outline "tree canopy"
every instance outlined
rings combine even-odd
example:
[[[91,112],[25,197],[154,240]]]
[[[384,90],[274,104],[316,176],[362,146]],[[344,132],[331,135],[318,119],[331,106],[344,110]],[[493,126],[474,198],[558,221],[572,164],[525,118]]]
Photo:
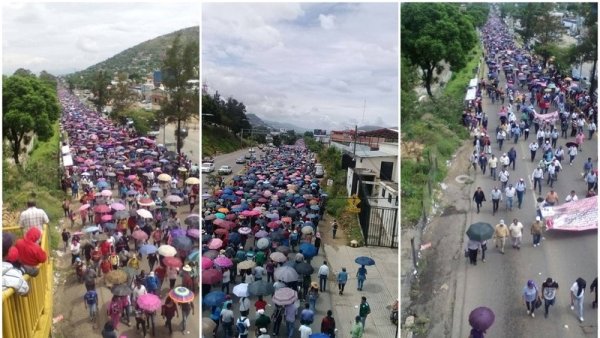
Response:
[[[115,86],[111,87],[110,94],[110,98],[112,101],[112,105],[111,118],[116,119],[122,118],[126,115],[122,114],[135,103],[137,98],[134,92],[130,88],[128,77],[123,73],[119,73],[117,83]]]
[[[99,70],[94,76],[91,86],[94,97],[92,100],[96,108],[97,112],[101,113],[103,109],[107,104],[110,99],[109,94],[110,76],[105,70]]]
[[[45,140],[52,136],[52,124],[60,117],[60,107],[56,93],[56,87],[52,87],[48,82],[26,72],[19,72],[18,74],[4,79],[3,84],[3,137],[9,141],[10,147],[15,164],[20,165],[19,156],[23,150],[23,141],[28,139],[31,133],[35,133],[40,140]]]
[[[227,100],[223,100],[217,90],[217,92],[213,95],[203,94],[202,101],[203,122],[219,124],[227,127],[237,134],[243,129],[251,129],[252,127],[247,118],[246,113],[246,107],[243,103],[232,97],[227,98]]]
[[[403,3],[401,9],[401,53],[414,65],[419,67],[422,72],[421,79],[430,97],[434,97],[431,91],[431,85],[437,81],[436,73],[441,72],[441,61],[449,63],[451,70],[457,70],[462,68],[466,65],[469,53],[477,41],[474,27],[469,16],[460,12],[457,6],[443,3]]]

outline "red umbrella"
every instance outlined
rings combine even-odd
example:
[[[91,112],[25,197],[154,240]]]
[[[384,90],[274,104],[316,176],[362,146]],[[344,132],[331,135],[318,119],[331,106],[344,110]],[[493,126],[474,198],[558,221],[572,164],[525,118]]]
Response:
[[[209,269],[202,271],[202,284],[207,284],[211,285],[216,283],[222,280],[223,277],[221,272],[215,269]]]
[[[107,213],[111,211],[110,207],[104,204],[100,205],[99,205],[94,208],[94,212],[99,213]]]
[[[267,224],[268,227],[272,229],[275,229],[280,227],[280,223],[276,221],[272,221]]]
[[[227,229],[223,228],[219,228],[215,230],[214,233],[220,235],[226,235],[230,232]]]
[[[202,269],[204,270],[209,269],[213,267],[213,260],[207,257],[202,257]]]
[[[180,268],[182,265],[181,259],[180,259],[176,257],[165,257],[163,260],[164,265],[174,268]]]
[[[79,209],[79,211],[83,211],[88,209],[90,206],[90,204],[86,204],[82,205]]]
[[[101,218],[101,219],[103,222],[107,222],[111,220],[112,220],[112,215],[108,214],[104,215]]]
[[[218,227],[223,228],[229,230],[233,229],[236,225],[234,222],[229,221],[225,221],[219,224],[218,223]]]

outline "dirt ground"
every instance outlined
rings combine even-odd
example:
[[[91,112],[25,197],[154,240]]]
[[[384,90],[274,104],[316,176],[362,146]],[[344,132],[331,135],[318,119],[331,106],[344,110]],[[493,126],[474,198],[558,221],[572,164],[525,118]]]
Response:
[[[455,180],[457,176],[466,174],[466,169],[469,164],[469,157],[471,146],[467,143],[457,151],[456,156],[453,160],[442,190],[440,204],[440,214],[432,218],[431,222],[427,225],[421,239],[421,244],[431,243],[430,247],[421,251],[421,255],[418,278],[418,282],[411,292],[411,304],[405,314],[413,314],[417,323],[424,323],[414,334],[418,337],[447,337],[451,335],[452,328],[454,301],[454,295],[456,287],[456,279],[452,277],[452,272],[464,259],[462,246],[463,232],[466,222],[466,214],[470,206],[471,184],[460,183]]]

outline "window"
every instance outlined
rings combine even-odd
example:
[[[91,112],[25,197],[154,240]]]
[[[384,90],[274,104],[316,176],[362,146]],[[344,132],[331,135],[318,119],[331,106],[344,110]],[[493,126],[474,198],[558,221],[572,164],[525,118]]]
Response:
[[[391,204],[392,200],[392,194],[388,194],[388,200],[387,198],[388,202],[389,203]]]
[[[395,206],[398,206],[399,199],[398,196],[396,196],[395,201]]]
[[[382,188],[382,197],[386,197],[385,196],[386,191],[385,188]]]

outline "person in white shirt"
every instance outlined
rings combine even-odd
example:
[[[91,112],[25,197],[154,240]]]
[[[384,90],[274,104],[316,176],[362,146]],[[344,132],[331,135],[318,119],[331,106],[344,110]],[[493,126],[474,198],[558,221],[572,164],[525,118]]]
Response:
[[[579,277],[570,288],[571,310],[575,309],[574,303],[576,303],[580,323],[584,321],[583,316],[584,291],[585,291],[586,284],[585,280]]]
[[[575,191],[573,189],[571,192],[565,199],[566,202],[570,202],[573,201],[573,202],[578,201],[578,198]]]
[[[569,147],[568,151],[570,158],[570,163],[568,164],[572,165],[575,158],[578,152],[577,148],[576,146],[572,146],[570,147]]]
[[[539,147],[538,143],[534,142],[532,142],[529,144],[529,148],[531,156],[531,162],[535,162],[534,161],[536,154],[537,151]]]
[[[507,185],[510,175],[506,168],[499,173],[499,179],[502,185],[502,190],[506,189]]]
[[[321,265],[318,271],[318,273],[320,284],[320,291],[322,292],[326,291],[327,277],[328,279],[329,272],[329,268],[326,261],[325,262],[324,260],[323,265]]]
[[[512,211],[513,206],[513,202],[516,191],[515,186],[514,188],[512,184],[509,184],[509,186],[505,188],[506,206],[506,210],[511,211]]]
[[[132,297],[132,302],[135,304],[137,301],[138,297],[144,294],[147,294],[147,291],[145,287],[141,282],[140,280],[135,280],[135,286],[133,290]]]
[[[504,170],[505,169],[506,169],[510,163],[510,160],[506,153],[504,153],[500,158],[500,162],[502,165]]]
[[[312,329],[305,323],[304,323],[299,327],[300,337],[301,338],[309,338],[312,333]]]
[[[522,223],[518,221],[519,220],[515,218],[509,227],[512,243],[512,248],[520,250],[520,248],[522,237],[522,231],[523,227]]]
[[[494,178],[493,179],[495,182],[497,178],[497,171],[498,158],[494,157],[496,156],[492,154],[490,159],[488,160],[488,164],[490,168],[490,176]]]

